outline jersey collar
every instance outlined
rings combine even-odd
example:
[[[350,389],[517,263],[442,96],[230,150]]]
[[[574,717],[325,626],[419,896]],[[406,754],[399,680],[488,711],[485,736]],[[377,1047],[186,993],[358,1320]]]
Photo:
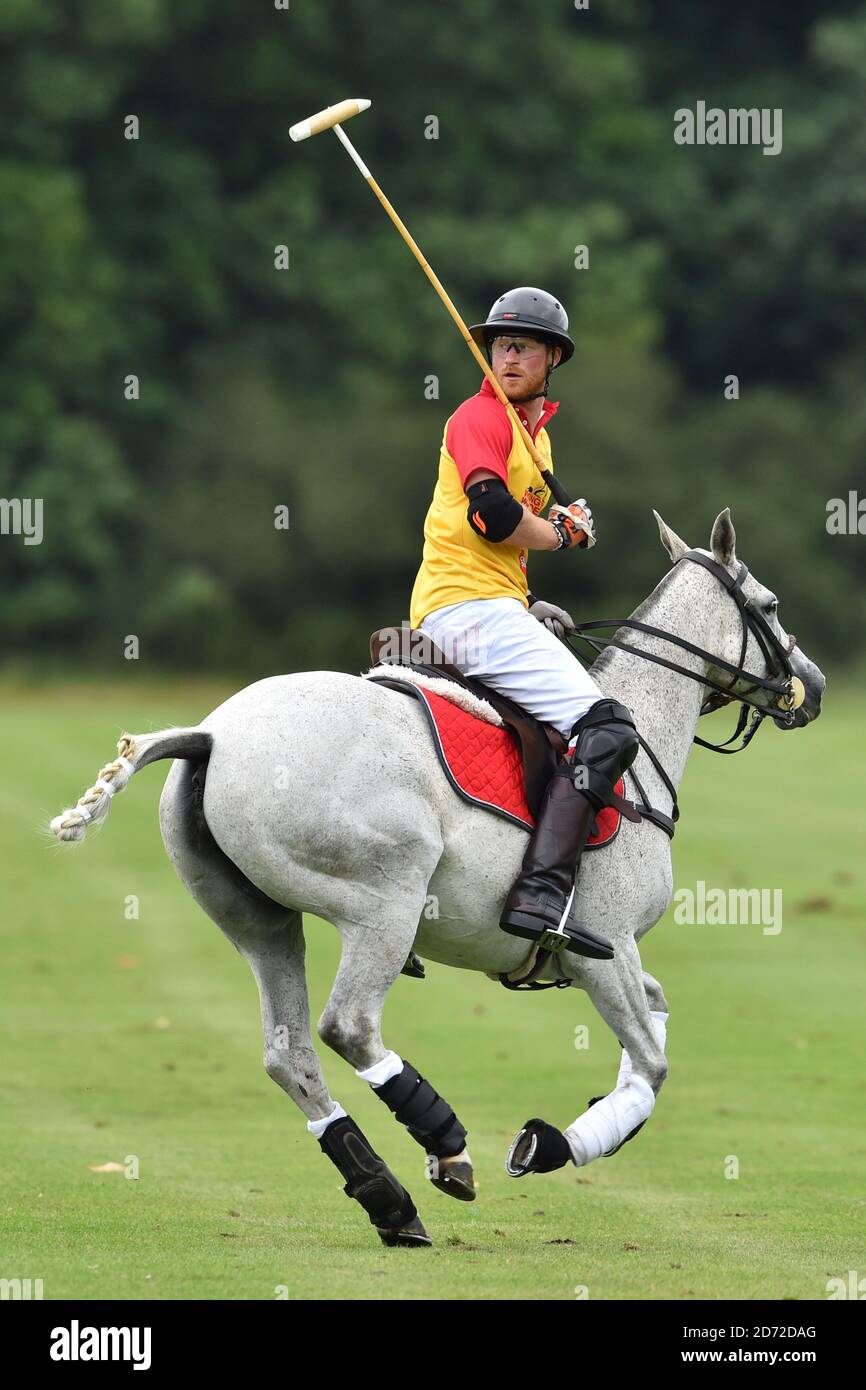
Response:
[[[545,400],[538,422],[533,431],[530,427],[524,406],[518,403],[513,403],[518,416],[534,441],[538,433],[559,409],[560,401]],[[488,378],[485,377],[481,386],[479,394],[492,396],[499,400]]]

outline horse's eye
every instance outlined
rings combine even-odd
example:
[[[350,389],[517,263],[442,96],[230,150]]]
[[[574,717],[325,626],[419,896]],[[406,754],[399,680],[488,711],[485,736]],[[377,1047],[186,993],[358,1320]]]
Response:
[[[766,606],[766,611],[772,615],[776,614],[778,610],[778,599],[773,598]]]

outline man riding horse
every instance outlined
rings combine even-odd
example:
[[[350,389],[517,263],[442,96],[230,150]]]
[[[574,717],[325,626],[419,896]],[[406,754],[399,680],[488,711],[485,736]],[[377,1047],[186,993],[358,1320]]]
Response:
[[[423,558],[412,591],[410,621],[445,651],[453,665],[511,699],[542,722],[553,725],[569,743],[551,779],[517,879],[506,899],[499,924],[506,932],[547,945],[563,946],[581,955],[609,960],[614,953],[609,943],[582,924],[567,921],[575,876],[598,811],[616,801],[615,785],[637,755],[638,743],[631,713],[622,703],[606,697],[561,638],[574,624],[566,611],[535,599],[527,587],[528,550],[573,550],[594,543],[578,522],[593,523],[590,508],[583,497],[565,508],[554,503],[545,519],[541,516],[551,497],[522,437],[487,379],[478,393],[463,402],[444,424],[438,478],[425,523]],[[476,343],[486,351],[492,370],[550,471],[553,466],[546,426],[560,406],[548,399],[551,372],[570,359],[575,349],[561,303],[542,289],[523,287],[510,290],[494,302],[485,322],[469,329]]]

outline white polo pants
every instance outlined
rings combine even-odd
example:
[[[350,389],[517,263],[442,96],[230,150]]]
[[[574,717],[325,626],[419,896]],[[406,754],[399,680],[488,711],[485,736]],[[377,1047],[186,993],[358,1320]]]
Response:
[[[567,646],[536,620],[518,600],[507,598],[469,600],[433,611],[420,624],[423,630],[463,674],[481,680],[502,695],[507,696],[543,722],[553,724],[568,740],[573,724],[604,694]]]

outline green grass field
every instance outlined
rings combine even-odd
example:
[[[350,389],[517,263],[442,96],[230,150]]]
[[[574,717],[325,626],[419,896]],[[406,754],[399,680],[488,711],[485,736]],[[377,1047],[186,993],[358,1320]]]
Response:
[[[613,1159],[516,1182],[504,1175],[503,1158],[519,1122],[536,1113],[563,1127],[614,1081],[620,1051],[584,995],[569,991],[515,997],[484,978],[431,965],[426,982],[398,979],[385,1010],[386,1039],[432,1080],[467,1124],[480,1192],[473,1206],[452,1202],[425,1182],[421,1151],[345,1064],[320,1047],[329,1085],[412,1192],[435,1248],[385,1251],[291,1104],[263,1072],[256,989],[247,966],[182,889],[162,849],[155,812],[168,764],[147,768],[116,803],[105,830],[77,850],[56,846],[38,828],[82,792],[113,753],[120,731],[196,722],[229,692],[225,685],[147,685],[132,677],[129,684],[30,688],[8,682],[0,690],[3,735],[2,1094],[0,1278],[42,1278],[45,1299],[273,1299],[281,1286],[291,1299],[573,1299],[585,1287],[591,1299],[823,1299],[830,1276],[866,1275],[866,1072],[863,1061],[866,871],[866,817],[859,794],[864,705],[854,691],[830,692],[820,724],[798,735],[764,729],[748,753],[730,760],[696,749],[680,794],[683,816],[674,847],[675,885],[782,887],[784,928],[773,937],[756,925],[678,926],[670,913],[642,944],[644,963],[664,983],[671,1009],[668,1080],[647,1128]],[[314,1018],[322,1007],[337,963],[334,929],[307,919],[308,971]],[[138,1180],[93,1167],[138,1159]],[[577,1024],[589,1025],[589,1050],[574,1047]],[[137,921],[124,915],[129,894],[140,900]],[[730,1155],[740,1162],[737,1180],[724,1176]]]

